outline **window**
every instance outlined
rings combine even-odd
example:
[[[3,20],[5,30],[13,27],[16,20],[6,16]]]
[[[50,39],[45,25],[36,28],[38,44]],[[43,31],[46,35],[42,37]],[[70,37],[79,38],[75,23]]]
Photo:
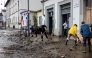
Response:
[[[91,0],[86,0],[86,7],[91,7]]]
[[[39,24],[42,25],[42,16],[39,16]]]

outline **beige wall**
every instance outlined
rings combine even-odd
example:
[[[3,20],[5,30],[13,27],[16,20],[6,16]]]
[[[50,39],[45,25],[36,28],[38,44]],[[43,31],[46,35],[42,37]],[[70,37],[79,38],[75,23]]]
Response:
[[[31,25],[34,25],[33,16],[34,16],[34,12],[31,12],[30,15]],[[39,16],[42,16],[42,11],[38,12],[37,11],[37,15],[38,27],[39,25]]]
[[[37,13],[37,16],[42,16],[42,11],[41,11]]]

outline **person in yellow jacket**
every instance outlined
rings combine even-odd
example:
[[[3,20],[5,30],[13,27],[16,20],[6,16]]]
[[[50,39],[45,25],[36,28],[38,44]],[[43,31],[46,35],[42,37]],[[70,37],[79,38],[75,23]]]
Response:
[[[77,44],[77,37],[79,39],[77,35],[77,24],[74,24],[70,29],[68,32],[68,36],[66,40],[66,46],[68,42],[71,36],[72,36],[75,42],[75,47]]]

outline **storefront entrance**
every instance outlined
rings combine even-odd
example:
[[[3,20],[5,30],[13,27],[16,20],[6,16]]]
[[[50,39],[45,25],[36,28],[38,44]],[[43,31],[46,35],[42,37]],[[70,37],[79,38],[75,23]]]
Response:
[[[68,25],[67,28],[69,29],[69,17],[70,17],[70,13],[64,14],[62,15],[62,23],[64,23],[67,22]],[[64,31],[64,26],[62,26],[62,31]],[[61,33],[64,35],[64,32]],[[63,24],[62,24],[63,25]],[[67,30],[68,31],[68,30]]]
[[[53,9],[49,9],[48,11],[48,15],[49,19],[48,18],[49,28],[49,34],[53,33],[52,32],[53,26]]]
[[[64,34],[63,30],[64,32],[64,27],[63,25],[66,21],[68,25],[68,30],[69,28],[69,19],[71,12],[70,14],[71,10],[70,12],[71,6],[70,8],[70,3],[66,3],[68,4],[61,5],[61,9],[62,21],[62,30],[61,28],[62,32],[62,37]]]

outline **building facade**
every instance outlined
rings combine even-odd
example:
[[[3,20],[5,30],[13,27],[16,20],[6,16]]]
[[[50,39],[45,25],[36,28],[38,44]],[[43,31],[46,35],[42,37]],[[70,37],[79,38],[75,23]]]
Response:
[[[42,21],[44,20],[42,19],[42,10],[38,10],[38,11],[29,11],[29,18],[30,20],[29,20],[29,24],[30,26],[34,26],[35,25],[35,26],[39,26],[43,24]],[[20,13],[21,14],[21,18],[23,21],[20,22],[22,23],[22,26],[27,26],[28,22],[25,22],[28,21],[27,17],[28,17],[28,12],[27,11],[24,11]],[[35,21],[36,20],[36,21]],[[24,23],[23,23],[24,22]],[[36,25],[35,25],[36,24]]]
[[[3,15],[4,14],[0,13],[0,27],[4,26],[3,25]]]
[[[6,10],[7,18],[6,16],[7,20],[7,26],[10,27],[16,26],[14,27],[16,28],[20,28],[22,26],[17,23],[21,23],[21,17],[20,13],[28,10],[28,0],[7,0],[7,1],[5,5],[7,12]],[[29,0],[29,9],[30,11],[34,11],[41,10],[42,7],[41,6],[40,0],[35,1],[37,0]],[[30,21],[31,21],[31,20],[30,19]]]
[[[6,28],[6,10],[4,9],[2,9],[1,12],[3,15],[3,27]]]
[[[73,24],[77,24],[78,26],[78,34],[80,35],[79,31],[80,31],[81,22],[84,21],[87,23],[90,23],[90,19],[89,14],[90,16],[90,11],[88,10],[87,12],[86,9],[87,7],[84,6],[88,4],[86,3],[89,1],[85,0],[46,0],[48,1],[44,1],[43,14],[44,12],[43,18],[45,22],[45,24],[46,24],[48,28],[48,32],[52,31],[52,27],[54,27],[54,34],[58,36],[62,36],[63,32],[63,24],[66,20],[68,23],[68,28],[70,28]],[[88,13],[88,14],[85,13],[89,12]]]

